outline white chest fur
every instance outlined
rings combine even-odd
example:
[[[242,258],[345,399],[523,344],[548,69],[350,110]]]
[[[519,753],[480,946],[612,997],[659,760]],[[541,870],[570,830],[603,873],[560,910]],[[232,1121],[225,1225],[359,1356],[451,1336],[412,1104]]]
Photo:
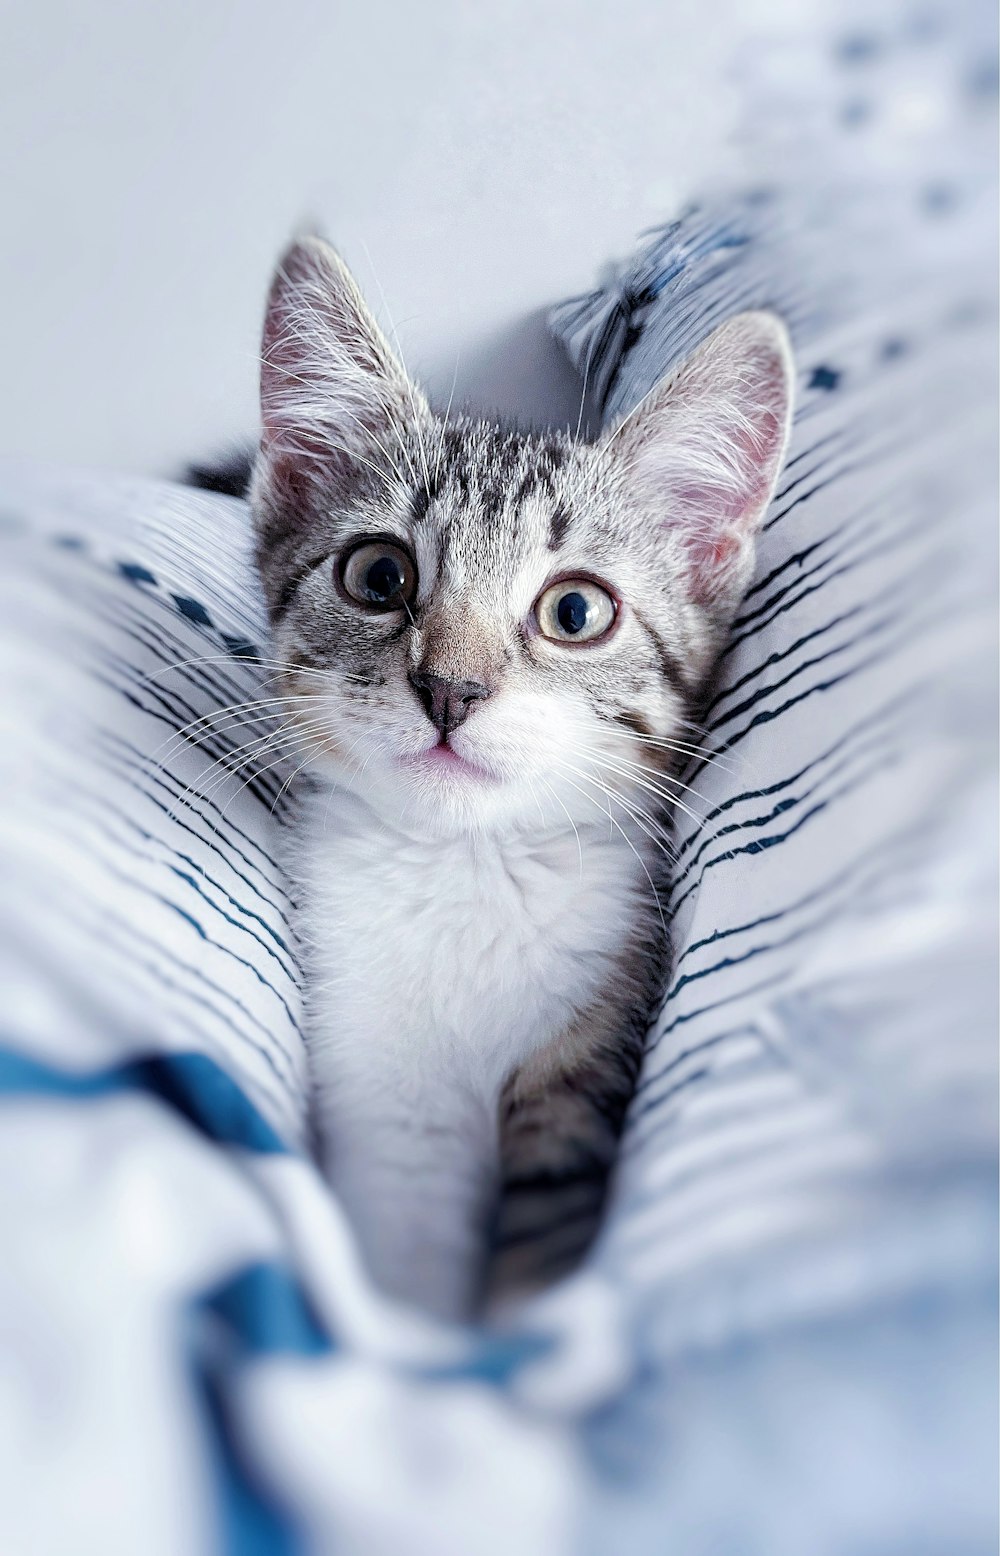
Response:
[[[642,864],[622,836],[605,826],[575,836],[564,831],[542,837],[422,839],[388,828],[350,794],[327,790],[307,796],[295,832],[291,868],[302,896],[302,932],[308,948],[308,1040],[326,1172],[352,1220],[379,1284],[448,1316],[467,1311],[474,1271],[470,1250],[495,1175],[497,1102],[506,1077],[532,1054],[559,1040],[610,977],[635,917],[635,898],[649,889]]]
[[[565,831],[541,837],[421,839],[388,829],[352,796],[326,791],[311,797],[297,832],[294,873],[303,888],[305,932],[309,943],[315,1042],[351,1069],[362,1056],[378,1070],[422,1056],[429,1067],[442,1060],[483,1100],[494,1098],[510,1070],[563,1032],[573,1012],[584,1008],[621,950],[636,893],[646,884],[641,865],[623,838],[605,825],[578,838]]]

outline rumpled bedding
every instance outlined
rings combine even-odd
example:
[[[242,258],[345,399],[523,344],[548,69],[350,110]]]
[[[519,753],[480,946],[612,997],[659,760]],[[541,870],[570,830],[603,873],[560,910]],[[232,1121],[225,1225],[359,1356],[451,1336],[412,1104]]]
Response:
[[[993,115],[983,7],[921,13],[884,4],[787,54],[774,47],[743,63],[751,183],[705,192],[590,294],[552,316],[599,417],[618,418],[722,318],[745,307],[773,306],[790,322],[801,373],[790,461],[764,528],[757,570],[686,773],[670,911],[677,954],[629,1118],[606,1227],[582,1270],[493,1329],[448,1330],[388,1304],[368,1285],[343,1218],[312,1163],[297,951],[279,859],[295,773],[269,758],[270,720],[224,710],[267,694],[266,633],[243,504],[160,483],[9,467],[0,482],[0,624],[4,665],[0,754],[0,1550],[13,1553],[351,1552],[809,1556],[986,1552],[995,1548],[996,1372],[993,655]]]

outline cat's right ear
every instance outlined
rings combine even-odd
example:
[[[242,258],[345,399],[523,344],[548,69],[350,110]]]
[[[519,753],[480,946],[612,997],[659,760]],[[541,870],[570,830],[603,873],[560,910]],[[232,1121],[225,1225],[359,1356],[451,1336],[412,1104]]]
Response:
[[[294,242],[280,260],[271,285],[264,322],[261,365],[262,460],[271,485],[300,504],[313,491],[353,485],[374,467],[387,474],[400,453],[399,441],[430,413],[423,395],[408,379],[343,261],[323,239],[310,236]]]
[[[756,535],[776,486],[790,433],[795,368],[785,325],[770,312],[754,311],[735,316],[719,327],[602,439],[605,455],[618,464],[632,510],[657,529],[686,582],[690,596],[721,626],[728,626],[751,576]]]

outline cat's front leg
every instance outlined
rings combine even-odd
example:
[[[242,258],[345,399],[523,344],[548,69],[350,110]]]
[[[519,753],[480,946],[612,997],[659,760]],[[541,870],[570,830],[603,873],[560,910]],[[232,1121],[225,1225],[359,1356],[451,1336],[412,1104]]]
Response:
[[[500,1105],[500,1197],[496,1210],[486,1288],[490,1306],[538,1289],[574,1269],[590,1246],[600,1222],[616,1148],[639,1069],[658,962],[655,954],[646,965],[646,977],[624,982],[630,997],[622,1001],[623,987],[611,990],[573,1023],[557,1044],[539,1054],[512,1077]]]
[[[495,1112],[458,1080],[445,1061],[425,1049],[418,1064],[369,1065],[362,1073],[349,1063],[335,1066],[331,1074],[317,1077],[317,1106],[324,1172],[353,1225],[368,1271],[381,1290],[445,1320],[469,1319],[481,1293],[487,1225],[497,1186],[497,1130]]]

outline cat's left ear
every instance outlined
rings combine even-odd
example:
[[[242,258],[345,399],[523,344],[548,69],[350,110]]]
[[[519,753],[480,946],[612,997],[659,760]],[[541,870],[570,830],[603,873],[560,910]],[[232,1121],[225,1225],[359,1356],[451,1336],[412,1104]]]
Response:
[[[339,486],[349,491],[369,470],[393,466],[392,450],[430,415],[426,400],[406,374],[339,255],[322,239],[312,236],[295,241],[283,255],[272,281],[264,321],[261,364],[262,466],[276,495],[305,504],[310,485],[317,485],[328,494]]]
[[[734,612],[751,576],[755,535],[772,496],[786,450],[792,411],[794,369],[788,333],[778,317],[766,312],[750,312],[732,318],[713,333],[624,420],[605,434],[602,447],[619,464],[628,500],[640,510],[643,522],[661,525],[684,567],[691,597],[722,622]]]

